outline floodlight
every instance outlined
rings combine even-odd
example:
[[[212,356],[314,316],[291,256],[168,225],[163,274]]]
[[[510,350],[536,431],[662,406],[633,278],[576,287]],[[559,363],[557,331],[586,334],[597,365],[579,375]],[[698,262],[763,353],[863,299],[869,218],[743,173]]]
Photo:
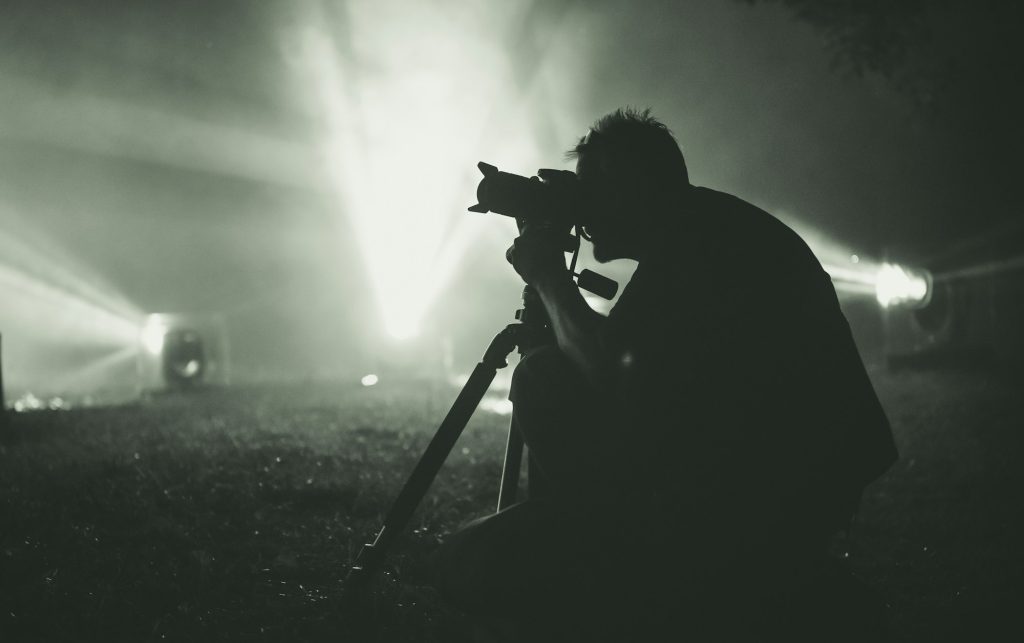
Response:
[[[227,339],[223,317],[216,315],[176,314],[160,313],[148,315],[139,335],[138,366],[141,389],[185,389],[207,384],[228,384]]]
[[[888,307],[901,304],[916,308],[926,306],[931,296],[931,275],[927,271],[919,270],[912,270],[898,264],[883,263],[879,269],[876,277],[875,288],[877,300],[882,307]]]
[[[201,337],[197,331],[190,329],[173,329],[165,333],[162,339],[162,355],[163,377],[169,386],[180,388],[194,386],[201,383],[206,370],[206,358],[204,344]]]

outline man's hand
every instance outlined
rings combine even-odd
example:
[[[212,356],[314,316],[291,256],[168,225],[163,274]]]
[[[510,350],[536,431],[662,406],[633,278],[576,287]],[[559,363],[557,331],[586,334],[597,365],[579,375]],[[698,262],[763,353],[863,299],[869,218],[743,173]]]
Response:
[[[563,243],[564,235],[549,227],[536,227],[530,224],[521,225],[521,234],[506,251],[506,258],[527,284],[534,285],[547,281],[565,279],[567,274],[564,255]]]

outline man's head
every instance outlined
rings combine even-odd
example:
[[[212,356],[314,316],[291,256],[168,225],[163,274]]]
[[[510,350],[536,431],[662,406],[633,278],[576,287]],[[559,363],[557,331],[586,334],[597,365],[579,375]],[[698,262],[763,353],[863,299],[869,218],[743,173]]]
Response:
[[[577,175],[593,202],[592,222],[586,229],[593,239],[595,256],[600,262],[623,257],[636,258],[650,235],[658,233],[655,227],[661,217],[672,215],[665,210],[671,209],[689,183],[685,160],[675,139],[667,127],[650,115],[650,109],[640,111],[627,108],[617,110],[601,118],[568,154],[568,158],[577,160]]]

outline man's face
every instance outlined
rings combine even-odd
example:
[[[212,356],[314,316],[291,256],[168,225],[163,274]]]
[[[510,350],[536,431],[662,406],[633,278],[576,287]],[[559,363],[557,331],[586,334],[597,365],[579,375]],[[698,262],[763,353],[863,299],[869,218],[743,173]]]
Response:
[[[600,263],[622,258],[636,258],[636,248],[643,205],[634,192],[613,169],[609,159],[595,151],[578,158],[576,173],[589,202],[589,220],[585,228],[592,241],[594,256]]]

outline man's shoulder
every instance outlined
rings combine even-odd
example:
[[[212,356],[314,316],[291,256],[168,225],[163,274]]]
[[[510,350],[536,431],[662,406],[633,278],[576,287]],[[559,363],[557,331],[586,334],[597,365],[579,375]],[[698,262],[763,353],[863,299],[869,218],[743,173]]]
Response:
[[[728,257],[738,261],[763,261],[816,265],[816,259],[804,240],[788,225],[764,209],[732,194],[704,187],[694,186],[691,191],[687,215],[693,222],[695,231],[702,236],[705,247],[713,249],[719,256]]]
[[[690,191],[690,198],[699,204],[708,205],[715,205],[725,207],[736,207],[761,209],[754,205],[732,194],[704,186],[691,186]]]
[[[686,208],[692,211],[688,213],[699,221],[714,227],[727,227],[739,231],[753,227],[768,227],[781,231],[790,228],[764,209],[732,194],[700,186],[692,186]]]

